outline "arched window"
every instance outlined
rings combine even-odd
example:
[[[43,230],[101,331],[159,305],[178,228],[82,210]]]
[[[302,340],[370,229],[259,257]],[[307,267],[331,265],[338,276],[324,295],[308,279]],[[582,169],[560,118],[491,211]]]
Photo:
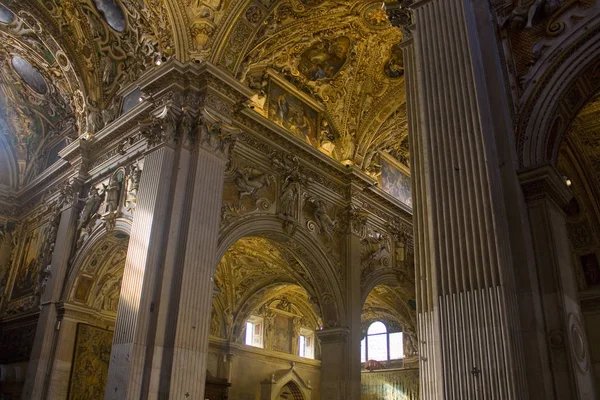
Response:
[[[361,340],[361,362],[366,362],[367,360],[384,361],[404,358],[403,341],[402,332],[389,333],[385,324],[380,321],[375,321],[369,325],[366,336]]]

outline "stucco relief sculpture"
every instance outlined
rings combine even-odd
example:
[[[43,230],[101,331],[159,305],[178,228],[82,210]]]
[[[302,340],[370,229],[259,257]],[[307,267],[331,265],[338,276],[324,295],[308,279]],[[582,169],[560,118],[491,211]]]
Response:
[[[77,227],[77,231],[79,232],[79,237],[77,241],[77,247],[79,248],[90,235],[93,224],[99,216],[98,212],[103,200],[105,196],[105,192],[100,190],[96,187],[92,186],[89,191],[87,198],[79,199],[84,201],[84,205],[80,214]]]
[[[137,201],[137,195],[142,171],[139,164],[137,163],[131,166],[127,177],[126,194],[125,207],[129,210],[135,209]]]
[[[254,197],[256,196],[257,192],[264,188],[268,188],[273,177],[256,169],[249,167],[245,167],[239,171],[236,171],[236,177],[234,181],[238,188],[238,192],[239,200],[247,196]]]

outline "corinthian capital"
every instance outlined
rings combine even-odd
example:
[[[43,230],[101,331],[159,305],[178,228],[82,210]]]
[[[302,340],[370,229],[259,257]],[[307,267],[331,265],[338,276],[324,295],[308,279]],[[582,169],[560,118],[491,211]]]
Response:
[[[198,122],[200,147],[228,159],[237,139],[238,129],[222,121],[205,110],[199,114],[199,118]]]
[[[179,138],[179,134],[178,127],[180,110],[175,109],[172,105],[168,104],[155,111],[150,119],[139,124],[141,133],[146,139],[148,143],[148,148],[153,148],[163,144],[172,147],[178,146]]]

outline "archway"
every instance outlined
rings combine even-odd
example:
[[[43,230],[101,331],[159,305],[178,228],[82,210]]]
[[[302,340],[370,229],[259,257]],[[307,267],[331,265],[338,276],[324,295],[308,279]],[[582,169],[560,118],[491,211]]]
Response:
[[[587,347],[591,356],[579,361],[585,369],[589,362],[596,371],[600,370],[600,344],[595,339],[600,333],[600,308],[598,304],[600,296],[600,157],[598,128],[600,121],[600,91],[597,91],[581,109],[566,130],[557,155],[556,167],[569,186],[574,197],[565,209],[567,229],[571,246],[571,256],[582,315],[588,339]],[[600,379],[596,372],[596,386],[600,388]]]
[[[50,393],[62,393],[68,398],[103,399],[104,395],[120,292],[129,239],[128,234],[122,230],[114,230],[110,233],[103,230],[95,235],[80,251],[74,260],[73,267],[65,288],[63,305],[60,311],[60,331],[57,343],[56,357],[50,383]]]
[[[320,373],[320,349],[315,332],[324,326],[313,283],[300,267],[301,260],[286,258],[286,244],[261,236],[247,236],[236,241],[223,255],[218,265],[214,279],[215,285],[211,321],[210,354],[208,366],[207,393],[225,392],[227,386],[231,385],[228,395],[233,398],[256,391],[262,381],[273,382],[281,371],[288,371],[290,362],[302,367],[302,378],[318,384]]]
[[[361,343],[361,361],[362,365],[361,382],[361,398],[365,400],[382,398],[400,400],[415,400],[419,398],[418,382],[419,378],[418,365],[418,345],[416,331],[416,305],[411,294],[403,290],[403,286],[395,280],[389,280],[384,283],[375,285],[366,298],[361,315],[362,336]]]

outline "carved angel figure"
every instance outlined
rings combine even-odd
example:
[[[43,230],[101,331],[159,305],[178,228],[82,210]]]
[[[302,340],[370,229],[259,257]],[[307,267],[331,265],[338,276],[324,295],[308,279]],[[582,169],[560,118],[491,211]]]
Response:
[[[126,206],[129,210],[136,208],[137,195],[141,174],[141,170],[138,166],[134,166],[128,177],[127,181],[127,185]]]
[[[118,209],[119,197],[121,186],[117,179],[114,176],[109,182],[108,186],[105,190],[106,194],[106,212],[112,213]]]
[[[80,214],[79,221],[77,229],[80,230],[89,222],[92,217],[98,210],[102,202],[103,196],[104,195],[99,192],[98,188],[91,186],[88,196],[85,200],[84,206]]]
[[[234,181],[238,188],[238,195],[240,199],[247,196],[255,196],[258,191],[265,187],[270,187],[270,180],[268,175],[250,167],[247,167],[237,172]]]
[[[330,234],[336,226],[336,222],[329,217],[324,202],[319,199],[313,199],[314,208],[315,206],[313,215],[317,224],[323,233]]]

